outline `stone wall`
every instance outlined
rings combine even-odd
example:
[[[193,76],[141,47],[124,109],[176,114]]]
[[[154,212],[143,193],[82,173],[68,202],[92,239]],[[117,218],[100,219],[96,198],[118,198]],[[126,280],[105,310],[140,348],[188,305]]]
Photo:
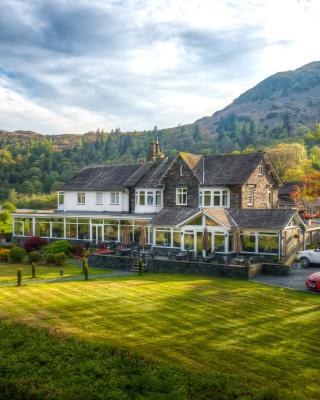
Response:
[[[242,202],[241,198],[242,194],[242,187],[238,185],[231,185],[230,187],[229,185],[230,193],[230,208],[241,208]]]
[[[192,262],[172,260],[167,260],[155,259],[147,261],[148,271],[152,272],[173,273],[180,273],[204,275],[213,276],[234,278],[243,279],[249,279],[261,272],[261,265],[242,266],[222,264],[215,264],[199,262]],[[105,255],[94,255],[88,257],[89,266],[93,267],[117,269],[124,270],[128,270],[133,264],[129,257]]]
[[[251,175],[245,185],[242,186],[241,195],[241,208],[268,208],[268,188],[272,194],[272,203],[271,208],[278,208],[278,187],[277,183],[269,172],[268,166],[264,163],[263,169],[264,173],[263,175],[259,175],[258,166],[255,170]],[[254,201],[253,206],[249,206],[247,201],[248,197],[248,185],[254,185]]]
[[[187,203],[187,207],[198,207],[199,205],[199,183],[197,179],[186,163],[179,157],[169,170],[163,180],[164,190],[163,195],[163,199],[164,207],[172,207],[176,206],[176,187],[187,187]],[[180,176],[180,165],[184,166],[183,167],[183,176]],[[186,206],[178,206],[181,207],[186,207]]]

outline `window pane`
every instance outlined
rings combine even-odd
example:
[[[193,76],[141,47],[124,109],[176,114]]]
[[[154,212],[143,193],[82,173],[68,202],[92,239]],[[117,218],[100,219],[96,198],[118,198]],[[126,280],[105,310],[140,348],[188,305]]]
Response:
[[[147,192],[147,205],[152,206],[154,203],[154,199],[153,192]]]
[[[229,243],[229,250],[230,252],[234,251],[234,235],[229,235],[229,239],[228,237]]]
[[[171,231],[169,230],[156,230],[156,246],[165,247],[171,247]]]
[[[112,225],[105,225],[104,228],[104,236],[105,240],[111,240],[118,241],[118,225],[116,224]]]
[[[50,222],[42,222],[36,221],[36,236],[45,237],[50,237]]]
[[[278,254],[278,250],[279,246],[278,241],[278,236],[265,236],[259,235],[258,238],[259,253],[267,253]]]
[[[180,248],[181,246],[181,232],[179,231],[174,231],[173,234],[173,247],[175,247]]]
[[[214,250],[219,252],[224,252],[225,250],[225,239],[224,234],[222,235],[217,235],[216,233],[215,238],[215,246]]]
[[[14,231],[16,235],[23,235],[23,224],[22,220],[16,220],[14,223]]]
[[[228,191],[224,190],[222,196],[223,201],[222,205],[225,207],[229,206],[228,205]]]
[[[161,191],[156,191],[156,205],[159,206],[161,205]]]
[[[205,191],[204,194],[204,206],[210,206],[211,204],[211,191]]]
[[[24,225],[24,235],[27,236],[32,236],[32,220],[31,218],[27,218],[26,220],[25,218]]]
[[[220,192],[215,191],[214,194],[214,206],[220,206]]]
[[[184,235],[184,248],[187,250],[194,250],[194,234],[192,233],[187,233],[187,231]]]
[[[249,233],[247,234],[241,234],[240,239],[241,237],[241,250],[247,252],[255,252],[255,235]]]
[[[52,224],[52,237],[57,238],[63,238],[64,236],[64,226],[63,222],[55,221]]]
[[[90,239],[90,228],[89,224],[79,224],[78,227],[78,238],[83,240]]]
[[[139,204],[141,205],[145,205],[145,193],[144,191],[140,191],[139,194]]]

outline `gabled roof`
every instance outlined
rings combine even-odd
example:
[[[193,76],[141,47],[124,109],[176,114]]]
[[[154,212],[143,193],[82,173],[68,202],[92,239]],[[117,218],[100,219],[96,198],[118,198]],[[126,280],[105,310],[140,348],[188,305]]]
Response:
[[[178,152],[175,157],[171,159],[159,180],[161,184],[162,180],[170,169],[175,163],[178,159],[179,157],[183,160],[193,173],[200,183],[202,182],[202,169],[203,161],[202,163],[203,156],[199,155],[195,155],[190,153],[182,152]]]
[[[251,154],[221,155],[214,155],[204,156],[204,185],[217,185],[244,184],[248,179],[254,170],[263,159],[263,153],[253,153]]]
[[[150,222],[155,225],[166,226],[175,226],[188,219],[193,216],[199,212],[199,208],[183,207],[170,207],[166,208],[163,208]]]
[[[296,210],[290,209],[228,209],[228,214],[230,215],[240,228],[247,228],[270,229],[281,229],[286,227],[294,215],[298,215]]]
[[[279,196],[283,196],[288,195],[288,196],[294,191],[297,186],[302,186],[303,184],[303,182],[297,181],[292,181],[290,182],[284,182],[282,187],[280,188],[279,189],[279,193],[278,191]]]
[[[161,161],[151,162],[147,162],[142,168],[132,175],[125,183],[126,186],[134,186],[143,188],[147,188],[156,187],[160,185],[160,179],[165,172],[167,170],[173,159],[172,158]]]
[[[69,191],[76,190],[74,191],[85,190],[91,191],[96,190],[118,190],[123,189],[127,180],[143,166],[140,164],[120,164],[116,165],[108,165],[87,167],[83,169],[60,189],[62,190]]]
[[[271,230],[284,229],[293,217],[300,218],[296,210],[290,209],[235,209],[213,208],[205,208],[201,209],[197,208],[181,207],[169,207],[167,208],[163,208],[151,221],[152,224],[160,226],[173,226],[177,227],[187,225],[190,221],[203,213],[203,214],[216,221],[227,228],[254,229],[269,229]]]

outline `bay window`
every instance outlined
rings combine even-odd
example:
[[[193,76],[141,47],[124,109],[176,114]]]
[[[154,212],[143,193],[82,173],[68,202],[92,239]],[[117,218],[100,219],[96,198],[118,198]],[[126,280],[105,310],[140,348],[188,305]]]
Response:
[[[161,206],[162,204],[162,191],[160,190],[149,189],[149,190],[143,190],[138,189],[137,191],[136,189],[136,205],[139,206]]]

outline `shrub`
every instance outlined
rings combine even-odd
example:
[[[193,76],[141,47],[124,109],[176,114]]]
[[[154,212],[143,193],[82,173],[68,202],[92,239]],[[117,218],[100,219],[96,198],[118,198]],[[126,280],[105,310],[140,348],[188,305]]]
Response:
[[[24,243],[24,247],[27,252],[27,253],[32,252],[32,251],[41,249],[44,246],[48,245],[48,241],[45,239],[38,237],[31,237],[27,239],[26,240]]]
[[[5,248],[0,248],[0,261],[8,261],[9,257],[10,250]]]
[[[52,243],[51,243],[47,249],[47,253],[55,254],[62,253],[66,254],[70,254],[72,248],[70,243],[66,240],[58,240]]]
[[[33,263],[31,262],[38,263],[42,258],[42,254],[38,251],[35,250],[27,254],[27,256],[30,262]]]
[[[56,255],[51,253],[50,253],[46,255],[46,263],[49,264],[53,264],[55,263],[55,259]]]
[[[9,250],[9,260],[13,262],[21,262],[25,256],[26,254],[26,252],[24,248],[20,247],[14,247]]]
[[[54,262],[55,264],[60,266],[64,264],[67,259],[66,253],[62,252],[60,253],[55,254],[55,262]]]
[[[80,243],[73,243],[71,249],[71,251],[74,256],[83,257],[84,255],[84,251],[85,251],[83,247]]]

